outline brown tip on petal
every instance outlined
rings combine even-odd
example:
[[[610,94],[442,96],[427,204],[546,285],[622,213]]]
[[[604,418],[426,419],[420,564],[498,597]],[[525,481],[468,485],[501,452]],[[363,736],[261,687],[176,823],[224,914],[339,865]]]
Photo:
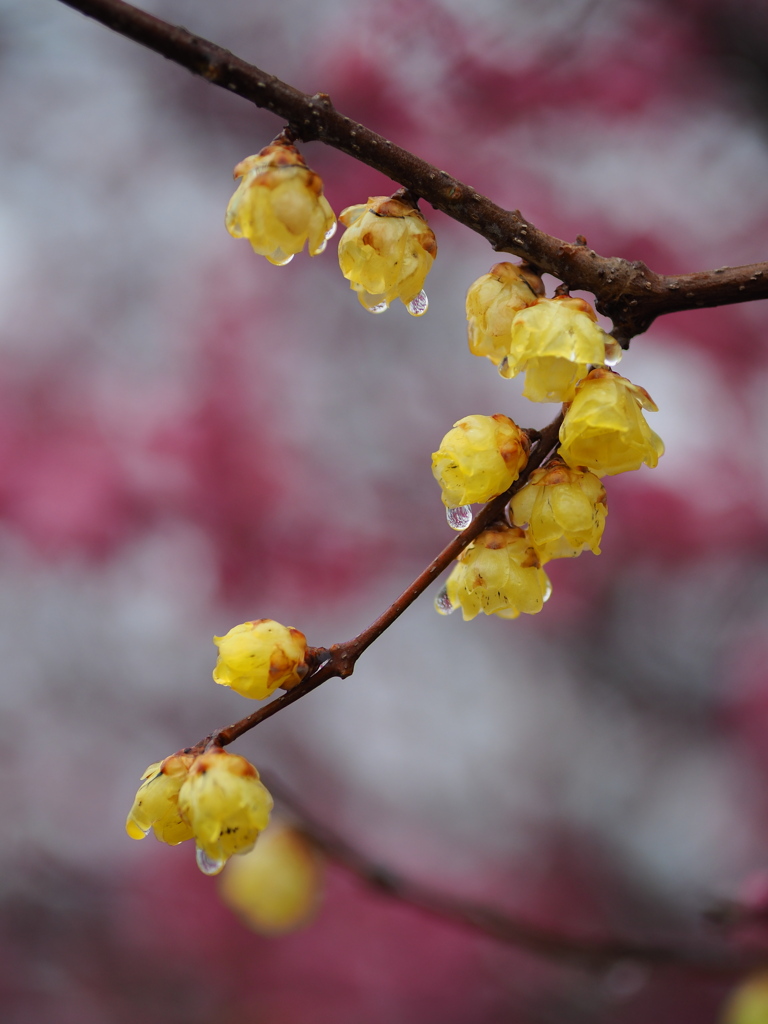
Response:
[[[520,562],[521,568],[528,568],[532,567],[536,568],[540,568],[540,561],[534,548],[532,546],[527,550],[525,558]]]
[[[425,252],[435,258],[437,253],[437,245],[434,233],[431,230],[420,234],[415,238]]]

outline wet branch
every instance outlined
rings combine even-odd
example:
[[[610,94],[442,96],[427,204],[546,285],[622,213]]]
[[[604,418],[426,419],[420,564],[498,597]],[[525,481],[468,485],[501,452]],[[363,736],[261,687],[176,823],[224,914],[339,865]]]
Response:
[[[491,907],[447,895],[429,886],[406,878],[390,868],[370,858],[308,812],[287,788],[270,773],[262,773],[270,792],[297,818],[297,826],[320,851],[356,876],[373,889],[434,916],[487,936],[538,957],[569,966],[601,972],[618,963],[629,961],[653,967],[662,967],[712,976],[737,976],[755,968],[758,962],[756,957],[736,954],[719,944],[694,943],[688,939],[677,942],[640,940],[618,936],[566,934],[534,924],[520,917],[500,912]]]
[[[378,170],[487,239],[496,251],[511,253],[565,282],[571,289],[594,293],[598,310],[613,320],[615,337],[625,346],[634,335],[644,332],[658,316],[672,312],[768,298],[768,262],[675,276],[659,275],[640,262],[598,255],[580,239],[573,244],[547,234],[526,220],[518,210],[506,211],[470,187],[338,112],[326,94],[307,95],[204,38],[148,14],[120,0],[60,0],[70,6],[195,73],[284,119],[300,141],[319,140]]]
[[[314,649],[311,656],[315,666],[298,685],[248,716],[228,727],[214,732],[190,749],[198,752],[211,745],[226,746],[254,727],[332,678],[344,678],[352,674],[357,660],[372,643],[394,622],[485,528],[504,515],[506,505],[514,494],[524,485],[532,472],[540,466],[556,447],[563,412],[541,432],[530,432],[535,439],[527,465],[509,489],[486,504],[466,529],[457,535],[395,601],[366,629],[349,641],[326,648]]]

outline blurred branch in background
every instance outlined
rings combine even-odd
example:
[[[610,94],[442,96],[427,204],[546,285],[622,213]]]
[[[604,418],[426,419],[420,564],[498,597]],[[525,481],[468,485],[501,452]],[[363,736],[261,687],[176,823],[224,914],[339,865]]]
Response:
[[[532,955],[564,965],[595,971],[604,971],[620,962],[633,962],[644,965],[722,977],[737,976],[764,963],[764,958],[740,954],[722,944],[640,940],[615,936],[569,935],[541,927],[493,908],[446,895],[429,886],[410,880],[388,866],[372,859],[310,813],[297,797],[270,772],[263,776],[270,791],[297,821],[297,826],[321,852],[344,867],[373,889],[456,925],[481,932],[504,944],[512,945]]]

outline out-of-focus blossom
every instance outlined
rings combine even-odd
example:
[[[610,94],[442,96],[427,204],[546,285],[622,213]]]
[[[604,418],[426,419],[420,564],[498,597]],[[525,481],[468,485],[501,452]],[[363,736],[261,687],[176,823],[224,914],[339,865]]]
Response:
[[[765,1024],[768,1019],[768,972],[763,971],[749,977],[739,985],[731,995],[725,1006],[721,1020],[723,1024]]]
[[[197,757],[179,791],[178,802],[183,818],[188,822],[197,845],[198,866],[207,874],[217,874],[232,855],[247,852],[252,849],[259,835],[267,826],[273,802],[270,794],[260,781],[257,769],[241,756],[228,753],[219,748]]]
[[[640,407],[657,412],[656,405],[644,389],[606,368],[597,367],[577,386],[574,399],[567,411],[559,433],[560,441],[559,455],[572,467],[586,467],[599,476],[612,475],[637,469],[644,463],[654,468],[664,451],[663,441],[649,428]]]
[[[255,699],[264,699],[279,687],[289,689],[301,680],[308,670],[305,661],[307,645],[305,635],[298,630],[269,619],[262,619],[242,623],[232,628],[222,637],[212,638],[220,651],[213,675],[215,683],[229,687],[244,696]]]
[[[529,539],[534,543],[542,563],[556,558],[575,557],[588,547],[594,554],[600,554],[599,544],[603,532],[607,510],[606,491],[597,476],[587,470],[570,468],[560,458],[555,458],[545,467],[534,471],[523,488],[514,495],[510,504],[511,518],[516,525],[526,528]]]
[[[461,607],[464,620],[471,620],[480,612],[489,615],[494,614],[504,618],[517,618],[521,613],[534,614],[540,611],[551,590],[550,581],[542,568],[536,551],[522,530],[498,524],[491,529],[485,531],[462,552],[446,583],[445,595],[451,608]]]
[[[510,354],[510,331],[513,319],[519,311],[534,304],[544,293],[544,286],[540,277],[527,266],[502,262],[494,265],[489,272],[476,280],[469,288],[466,299],[466,313],[468,324],[468,339],[470,351],[477,356],[485,356],[497,366]]]
[[[565,402],[573,400],[576,383],[586,375],[589,365],[604,363],[607,334],[596,324],[596,315],[592,307],[583,299],[566,296],[559,296],[552,299],[543,299],[516,314],[511,325],[508,356],[500,365],[501,376],[512,377],[525,370],[524,396],[535,402]]]
[[[432,471],[442,490],[442,501],[447,508],[454,508],[472,503],[485,502],[506,490],[517,478],[527,462],[530,443],[527,434],[510,419],[501,414],[491,416],[471,415],[458,420],[441,441],[439,449],[432,456]]]
[[[301,154],[292,145],[274,144],[241,161],[235,168],[233,177],[242,179],[226,209],[226,228],[234,238],[247,238],[255,252],[277,265],[287,264],[307,244],[311,256],[321,253],[336,230],[335,216],[323,193],[323,184],[319,176],[307,166]]]
[[[359,301],[370,313],[384,312],[394,300],[399,298],[412,315],[422,315],[427,310],[427,297],[422,290],[437,253],[437,244],[434,234],[415,205],[394,197],[370,197],[367,203],[346,208],[338,218],[347,228],[339,242],[339,262],[344,277],[350,281],[350,287],[357,292]]]
[[[252,851],[229,862],[219,881],[219,891],[224,901],[254,930],[263,934],[283,934],[300,928],[313,917],[318,905],[322,886],[323,858],[300,831],[281,822],[273,821]]]
[[[157,839],[170,845],[176,845],[192,838],[192,830],[182,815],[179,806],[179,793],[195,757],[182,753],[169,756],[162,761],[150,765],[142,776],[142,781],[126,821],[126,831],[131,838],[142,839],[151,829]]]

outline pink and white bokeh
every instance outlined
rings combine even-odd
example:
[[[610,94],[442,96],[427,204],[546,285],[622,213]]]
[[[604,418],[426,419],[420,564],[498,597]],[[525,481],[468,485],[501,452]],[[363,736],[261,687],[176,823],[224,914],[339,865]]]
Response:
[[[370,622],[451,538],[428,460],[448,427],[465,414],[503,412],[529,427],[553,418],[465,348],[465,288],[499,258],[482,238],[425,207],[441,249],[427,285],[431,308],[418,320],[399,307],[372,318],[341,278],[333,251],[276,269],[224,232],[233,165],[271,140],[282,123],[51,0],[2,0],[0,7],[0,454],[0,793],[0,1002],[6,1024],[178,1024],[419,1024],[716,1022],[727,984],[625,964],[597,977],[562,970],[371,893],[334,867],[317,921],[298,935],[269,940],[251,934],[223,907],[187,849],[129,841],[122,823],[144,766],[252,709],[211,682],[214,635],[247,618],[272,617],[303,630],[315,646],[347,639]],[[561,932],[668,937],[707,934],[704,911],[737,891],[768,862],[768,402],[768,307],[761,303],[668,316],[635,341],[620,370],[649,391],[661,409],[651,420],[668,449],[658,468],[611,479],[603,553],[553,565],[554,594],[541,616],[511,622],[437,617],[427,594],[363,657],[351,679],[331,682],[239,741],[235,750],[284,779],[318,815],[383,864]],[[672,273],[757,261],[768,257],[768,32],[760,2],[625,0],[334,3],[154,0],[144,8],[207,37],[308,92],[327,91],[338,108],[559,236]],[[303,148],[335,211],[398,186],[348,158],[314,143]]]

